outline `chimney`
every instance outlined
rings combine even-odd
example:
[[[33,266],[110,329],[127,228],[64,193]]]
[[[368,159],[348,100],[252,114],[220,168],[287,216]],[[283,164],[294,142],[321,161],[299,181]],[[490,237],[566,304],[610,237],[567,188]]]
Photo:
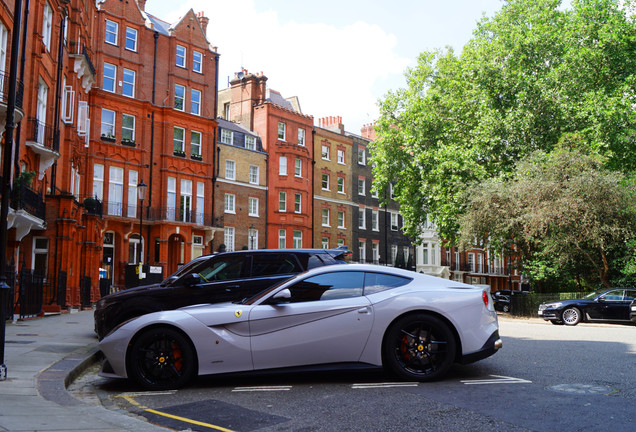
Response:
[[[141,11],[145,11],[145,7],[147,0],[137,0],[137,5],[138,3],[139,8]]]
[[[366,138],[372,141],[376,140],[375,124],[373,123],[371,124],[365,124],[361,129],[361,133],[362,137]]]
[[[209,22],[209,18],[205,17],[204,14],[206,14],[202,11],[196,14],[204,33],[205,34],[207,35],[207,27]]]
[[[342,116],[328,116],[330,117],[319,118],[319,126],[337,133],[344,135],[345,131],[344,130],[344,126],[342,123]]]

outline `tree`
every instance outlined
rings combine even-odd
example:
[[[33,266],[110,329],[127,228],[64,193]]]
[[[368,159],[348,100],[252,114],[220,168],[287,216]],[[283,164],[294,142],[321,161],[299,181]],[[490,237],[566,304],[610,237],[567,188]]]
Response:
[[[601,283],[610,288],[612,279],[620,277],[630,253],[628,243],[636,238],[636,188],[623,174],[603,169],[605,158],[584,154],[579,150],[558,148],[549,153],[538,151],[521,161],[508,179],[495,178],[475,186],[467,197],[466,213],[460,218],[462,242],[471,244],[474,239],[489,239],[488,243],[496,250],[515,253],[519,255],[524,266],[522,270],[536,281],[547,279],[554,274],[572,280],[580,278],[589,285]]]
[[[636,171],[636,28],[633,17],[624,11],[634,4],[633,0],[573,0],[571,10],[560,10],[560,0],[508,0],[494,17],[482,19],[460,55],[455,55],[452,49],[424,52],[419,56],[417,65],[406,73],[406,87],[388,93],[380,103],[380,116],[376,124],[377,140],[373,143],[374,187],[381,191],[393,182],[396,199],[400,202],[407,233],[416,238],[427,217],[435,223],[442,237],[453,240],[460,227],[458,221],[466,206],[464,191],[471,185],[499,176],[504,180],[514,172],[517,162],[538,149],[549,153],[565,137],[574,135],[590,149],[605,156],[605,166],[626,173]]]

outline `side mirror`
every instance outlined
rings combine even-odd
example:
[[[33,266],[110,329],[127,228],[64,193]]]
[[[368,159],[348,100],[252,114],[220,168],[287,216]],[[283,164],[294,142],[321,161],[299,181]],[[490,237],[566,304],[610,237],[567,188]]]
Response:
[[[192,287],[201,284],[202,282],[201,276],[197,273],[192,273],[183,277],[183,285],[186,287]]]
[[[270,304],[278,304],[287,303],[290,301],[291,297],[291,293],[289,289],[283,289],[271,297],[269,301]]]

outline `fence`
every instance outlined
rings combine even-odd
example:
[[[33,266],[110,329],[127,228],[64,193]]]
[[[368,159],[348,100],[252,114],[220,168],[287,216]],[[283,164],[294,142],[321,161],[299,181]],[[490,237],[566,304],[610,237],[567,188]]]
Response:
[[[570,299],[577,299],[583,297],[585,293],[572,292],[554,293],[550,293],[546,294],[542,293],[524,293],[515,291],[510,295],[511,305],[510,315],[524,317],[537,317],[538,308],[541,303]]]

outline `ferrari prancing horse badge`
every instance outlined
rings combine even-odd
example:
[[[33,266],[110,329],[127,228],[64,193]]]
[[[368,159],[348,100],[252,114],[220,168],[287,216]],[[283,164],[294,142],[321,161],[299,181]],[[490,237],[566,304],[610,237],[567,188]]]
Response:
[[[238,318],[240,318],[242,314],[242,311],[240,310],[236,310],[235,312],[235,316]]]

